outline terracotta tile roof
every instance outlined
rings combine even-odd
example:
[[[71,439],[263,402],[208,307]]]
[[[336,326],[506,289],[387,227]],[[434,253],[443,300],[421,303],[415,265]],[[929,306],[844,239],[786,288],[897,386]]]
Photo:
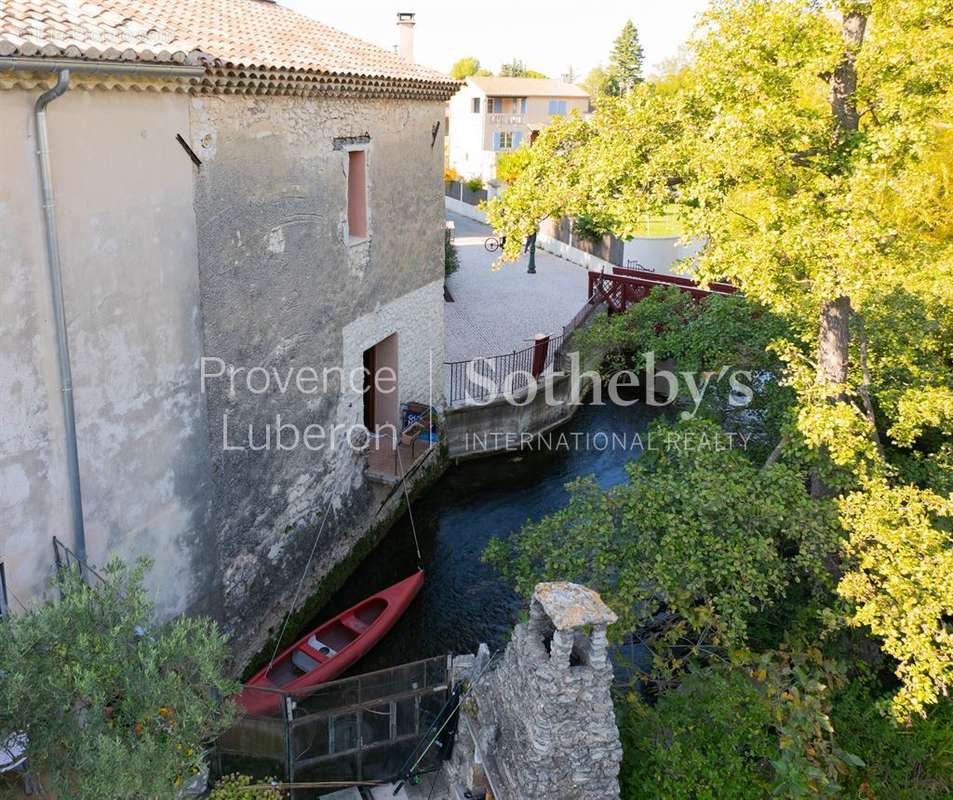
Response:
[[[512,96],[523,97],[542,96],[566,98],[576,97],[583,98],[589,97],[589,93],[579,86],[554,79],[545,79],[510,77],[482,76],[467,77],[467,82],[473,84],[490,96]]]
[[[268,0],[45,0],[0,0],[0,56],[35,56],[205,64],[252,69],[306,71],[326,74],[442,84],[452,93],[459,83],[434,70],[402,60],[398,55],[341,32]]]

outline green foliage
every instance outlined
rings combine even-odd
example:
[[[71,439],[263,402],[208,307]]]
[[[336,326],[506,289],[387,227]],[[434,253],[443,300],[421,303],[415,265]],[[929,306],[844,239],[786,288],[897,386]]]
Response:
[[[248,789],[247,787],[261,784],[266,782],[254,780],[251,776],[236,774],[225,775],[217,782],[209,795],[209,800],[281,800],[285,795],[279,790],[275,788],[268,788]]]
[[[597,317],[589,327],[577,334],[577,343],[586,358],[599,354],[604,358],[606,374],[624,369],[640,372],[646,368],[646,353],[653,353],[656,364],[665,359],[673,359],[679,371],[693,373],[696,387],[705,387],[702,402],[697,405],[686,380],[679,379],[679,400],[693,414],[703,414],[721,422],[727,429],[752,435],[749,453],[763,458],[774,446],[781,434],[791,423],[795,393],[776,379],[784,367],[777,356],[768,350],[769,343],[789,333],[782,319],[741,295],[710,295],[695,303],[687,293],[674,288],[656,287],[645,299],[629,306],[624,314]],[[731,405],[732,380],[753,390],[753,396],[745,406]]]
[[[591,69],[582,83],[583,88],[585,88],[593,102],[598,102],[600,98],[612,94],[613,88],[613,84],[611,75],[608,69],[600,65]]]
[[[794,581],[809,581],[822,588],[829,581],[823,560],[836,549],[839,537],[834,510],[829,502],[811,500],[804,492],[804,475],[782,464],[759,470],[739,448],[728,448],[724,432],[712,422],[697,420],[672,425],[657,425],[651,431],[650,448],[639,461],[627,465],[627,482],[603,491],[593,479],[582,479],[570,484],[571,498],[566,508],[525,527],[507,541],[493,540],[484,557],[514,582],[518,591],[527,596],[538,581],[572,580],[599,590],[621,620],[611,630],[616,637],[643,627],[663,611],[674,617],[661,635],[658,668],[665,668],[665,648],[688,637],[698,646],[738,646],[744,642],[750,617],[776,601]]]
[[[142,586],[145,562],[130,571],[116,560],[105,569],[105,584],[90,588],[72,570],[62,574],[58,585],[63,599],[0,620],[0,731],[22,731],[28,735],[30,764],[57,796],[80,800],[124,800],[128,798],[176,798],[177,786],[201,768],[203,743],[219,734],[230,723],[234,705],[218,698],[234,693],[239,686],[224,677],[228,653],[225,639],[211,620],[181,617],[159,626],[153,625],[153,609]]]
[[[920,713],[934,700],[951,660],[947,618],[936,614],[947,603],[927,581],[948,585],[935,545],[947,535],[937,512],[890,527],[906,510],[880,508],[879,494],[898,502],[919,489],[941,499],[950,493],[953,427],[953,175],[949,167],[953,146],[953,4],[948,0],[876,0],[805,3],[794,0],[716,0],[702,20],[677,79],[657,85],[635,84],[624,97],[601,101],[591,119],[559,119],[542,132],[520,177],[488,205],[489,222],[507,240],[502,259],[517,259],[520,242],[545,218],[586,215],[625,238],[637,233],[644,218],[674,208],[686,238],[706,240],[696,268],[703,279],[728,279],[787,323],[787,331],[771,348],[784,363],[784,382],[796,396],[791,445],[781,457],[814,464],[814,489],[851,497],[850,507],[880,509],[873,514],[847,513],[853,544],[845,556],[865,577],[842,584],[847,619],[870,626],[899,665],[902,684],[893,710],[897,714]],[[830,320],[830,304],[845,298],[850,326],[822,347],[820,322]],[[931,567],[897,576],[890,559],[899,554]],[[927,600],[927,632],[919,632],[905,608]],[[847,364],[845,381],[830,364]],[[854,69],[857,85],[841,80]]]
[[[459,269],[460,265],[459,255],[451,240],[449,228],[445,233],[445,277],[448,277]]]
[[[953,505],[953,500],[910,486],[892,487],[882,483],[864,492],[854,493],[841,500],[842,518],[849,533],[847,570],[838,587],[839,593],[854,604],[849,620],[853,625],[866,626],[883,641],[883,649],[897,661],[896,674],[902,684],[891,705],[896,717],[907,720],[914,714],[925,715],[926,707],[939,701],[953,681]]]
[[[856,680],[835,699],[831,717],[838,741],[842,746],[861,757],[866,764],[861,768],[853,770],[843,778],[846,796],[869,800],[947,800],[953,796],[953,701],[945,699],[938,704],[927,719],[915,718],[910,725],[901,726],[882,713],[882,706],[890,701],[889,695],[882,697],[873,680]]]
[[[579,238],[591,242],[596,242],[601,241],[604,236],[611,232],[597,220],[592,217],[585,214],[582,214],[575,217],[573,221],[573,233]]]
[[[481,177],[475,176],[470,178],[465,181],[465,185],[472,191],[476,192],[484,188],[484,183]]]
[[[467,77],[477,75],[481,73],[481,66],[479,60],[472,56],[467,56],[456,61],[452,66],[449,73],[451,77],[458,80],[462,80]]]
[[[519,77],[543,79],[549,77],[538,71],[526,67],[522,59],[515,58],[510,62],[506,63],[501,66],[499,73],[500,77]]]
[[[514,150],[501,152],[497,157],[496,171],[497,179],[503,183],[509,183],[517,180],[529,162],[530,158],[530,147],[526,144]]]
[[[642,70],[644,58],[643,50],[639,41],[638,31],[630,19],[626,21],[625,25],[614,43],[610,57],[608,74],[609,78],[607,93],[621,95],[626,94],[643,81]]]
[[[783,797],[832,797],[838,793],[840,775],[849,773],[848,766],[863,766],[863,760],[839,746],[830,720],[831,700],[829,688],[844,682],[837,665],[825,662],[817,648],[785,650],[692,670],[677,688],[665,692],[653,707],[631,694],[619,706],[624,740],[623,797],[661,800]]]

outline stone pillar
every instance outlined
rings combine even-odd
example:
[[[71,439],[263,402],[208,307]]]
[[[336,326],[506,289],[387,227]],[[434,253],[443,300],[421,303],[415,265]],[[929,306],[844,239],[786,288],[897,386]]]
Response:
[[[500,663],[473,687],[474,711],[461,723],[473,732],[480,760],[496,800],[611,800],[619,798],[618,774],[622,751],[611,698],[612,669],[607,657],[607,629],[617,618],[594,591],[572,583],[545,583],[537,585],[531,602],[529,622],[517,626]]]

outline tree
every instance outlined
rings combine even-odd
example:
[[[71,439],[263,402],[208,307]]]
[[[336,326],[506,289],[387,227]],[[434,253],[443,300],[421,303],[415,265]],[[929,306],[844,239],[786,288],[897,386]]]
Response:
[[[600,98],[612,93],[612,80],[608,70],[599,64],[598,66],[592,68],[582,83],[582,85],[589,94],[591,99],[595,102]]]
[[[581,479],[570,485],[571,499],[565,508],[523,529],[506,541],[493,540],[485,557],[528,597],[538,581],[573,580],[596,589],[620,618],[610,633],[617,638],[667,620],[650,639],[664,677],[670,660],[666,652],[687,640],[699,653],[713,654],[713,647],[740,647],[746,644],[748,624],[755,613],[776,602],[796,582],[830,583],[823,563],[838,543],[835,509],[811,500],[803,491],[804,476],[788,465],[776,464],[764,470],[751,462],[740,448],[729,448],[722,428],[704,419],[655,426],[647,440],[655,446],[626,467],[626,482],[603,491],[594,479]]]
[[[468,56],[460,59],[453,64],[450,71],[450,76],[458,80],[462,80],[468,77],[476,75],[488,75],[492,73],[482,68],[478,59],[472,56]]]
[[[500,69],[499,74],[502,77],[519,77],[543,79],[548,77],[546,75],[538,71],[526,68],[523,61],[515,57],[511,62],[503,64]]]
[[[707,14],[692,45],[690,66],[670,92],[639,84],[620,100],[600,104],[592,120],[560,119],[543,131],[521,176],[488,206],[490,222],[507,240],[504,259],[518,256],[518,243],[543,217],[584,214],[603,221],[621,237],[633,234],[642,216],[675,206],[685,235],[708,241],[697,263],[702,279],[727,279],[788,322],[790,333],[772,346],[786,363],[785,380],[797,393],[796,428],[780,444],[782,459],[807,447],[814,462],[814,496],[874,497],[886,490],[922,489],[937,494],[953,484],[953,313],[953,196],[949,167],[953,113],[952,3],[927,0],[843,0],[807,4],[793,0],[719,0]],[[951,598],[938,594],[924,636],[913,636],[911,627],[880,633],[904,685],[893,711],[900,718],[920,712],[945,685],[946,665],[953,663]],[[921,523],[940,534],[938,513],[893,531],[888,514],[869,515],[863,523],[845,507],[841,525],[865,532],[840,558],[845,577],[890,573],[886,560],[873,567],[866,559],[889,559],[896,546],[878,547],[898,536],[924,559],[931,556]],[[842,592],[852,609],[844,619],[861,626],[879,618],[887,581],[870,581],[871,593]],[[900,603],[911,602],[926,586],[927,574],[917,574]]]
[[[503,183],[508,183],[516,180],[529,162],[529,145],[524,145],[514,150],[502,152],[497,159],[496,172],[496,176],[499,181]]]
[[[58,585],[63,599],[0,620],[0,733],[25,732],[31,767],[55,796],[80,800],[124,800],[128,798],[176,798],[179,785],[202,767],[204,743],[224,730],[230,722],[234,704],[222,699],[239,687],[223,676],[228,653],[225,639],[211,620],[181,617],[159,626],[152,623],[153,611],[142,584],[145,563],[130,571],[116,560],[106,568],[103,583],[90,587],[73,571],[62,572]]]
[[[626,94],[639,83],[643,82],[642,69],[644,57],[642,48],[639,41],[638,30],[629,18],[614,43],[609,62],[610,88],[610,94]]]

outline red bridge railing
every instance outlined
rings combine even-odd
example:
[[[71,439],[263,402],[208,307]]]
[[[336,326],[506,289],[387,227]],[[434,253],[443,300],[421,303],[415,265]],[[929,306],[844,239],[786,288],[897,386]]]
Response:
[[[725,283],[710,283],[708,289],[702,289],[696,281],[679,276],[662,276],[633,269],[618,267],[614,267],[611,274],[600,272],[588,272],[588,294],[590,299],[599,302],[606,302],[610,314],[623,313],[630,304],[642,300],[657,286],[675,287],[688,293],[696,300],[712,294],[727,295],[737,291],[735,287]]]

